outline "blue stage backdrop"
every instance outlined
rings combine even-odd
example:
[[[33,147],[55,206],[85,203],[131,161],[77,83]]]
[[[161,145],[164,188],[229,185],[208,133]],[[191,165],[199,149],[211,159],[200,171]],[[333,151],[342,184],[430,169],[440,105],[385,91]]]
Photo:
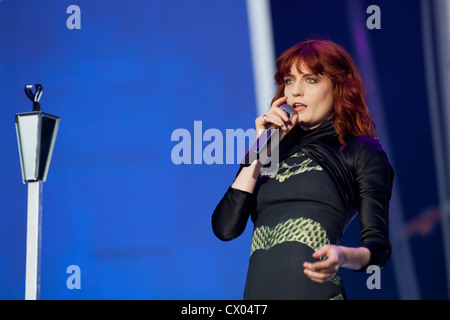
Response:
[[[209,129],[217,129],[225,136],[226,129],[251,129],[257,116],[246,4],[245,0],[136,0],[98,1],[4,0],[0,2],[0,133],[2,149],[0,160],[0,299],[23,299],[25,290],[25,259],[27,186],[22,183],[14,120],[15,113],[31,111],[32,104],[23,91],[25,84],[43,84],[42,111],[62,117],[48,178],[44,185],[42,236],[42,299],[242,299],[250,251],[252,222],[240,238],[226,243],[216,239],[211,228],[211,213],[231,183],[238,168],[236,156],[233,164],[207,164],[202,156],[199,164],[194,164],[194,150],[204,150],[211,142],[203,134]],[[403,1],[362,1],[362,22],[367,18],[366,7],[374,2],[382,9],[382,28],[369,33],[392,146],[398,180],[407,222],[437,203],[429,124],[420,36],[420,1]],[[341,44],[356,56],[344,1],[271,1],[276,54],[310,36],[329,38]],[[412,236],[413,252],[418,274],[427,274],[421,281],[422,298],[445,298],[445,286],[438,276],[444,273],[441,237],[438,227],[425,238]],[[366,285],[367,274],[342,271],[349,297],[355,299],[399,299],[392,259],[382,273],[382,290],[369,290]],[[172,132],[189,132],[192,164],[175,164],[171,155],[179,141],[172,141]],[[343,243],[359,245],[358,222],[353,222]],[[70,288],[71,265],[79,267],[80,288]],[[80,9],[79,20],[73,20],[75,12],[66,9],[72,4]],[[226,162],[225,153],[214,155]],[[432,265],[426,263],[432,256],[437,261]]]
[[[44,90],[41,102],[42,111],[62,117],[48,178],[44,185],[42,257],[42,299],[154,299],[241,298],[249,252],[249,237],[226,245],[214,237],[210,223],[212,211],[232,181],[238,165],[173,164],[170,151],[178,142],[170,140],[173,130],[184,128],[191,132],[194,145],[194,121],[202,121],[202,133],[208,129],[251,128],[256,114],[245,2],[240,0],[224,1],[76,1],[81,13],[81,29],[68,29],[67,20],[71,15],[65,12],[72,1],[7,1],[0,2],[0,75],[2,104],[0,126],[2,140],[1,167],[2,191],[0,195],[0,298],[23,299],[25,286],[26,186],[22,184],[14,123],[14,114],[31,110],[31,103],[22,91],[25,84],[42,83]],[[66,285],[69,265],[78,265],[81,272],[81,289],[69,290]]]

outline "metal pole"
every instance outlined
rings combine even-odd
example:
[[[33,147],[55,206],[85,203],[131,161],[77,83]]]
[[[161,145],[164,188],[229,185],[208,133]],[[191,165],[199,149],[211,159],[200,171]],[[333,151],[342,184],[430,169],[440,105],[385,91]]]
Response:
[[[16,114],[15,124],[19,151],[23,183],[28,182],[27,225],[26,256],[25,295],[25,300],[36,300],[40,298],[41,285],[41,240],[43,185],[46,179],[50,162],[59,125],[60,118],[52,115],[41,112],[39,101],[43,90],[40,84],[34,85],[25,85],[25,92],[28,97],[33,103],[33,112]]]
[[[26,277],[25,300],[36,300],[40,298],[40,278],[41,272],[40,268],[41,254],[41,236],[42,214],[43,182],[39,180],[37,181],[32,181],[28,182],[28,193],[27,216],[27,230],[26,253]]]

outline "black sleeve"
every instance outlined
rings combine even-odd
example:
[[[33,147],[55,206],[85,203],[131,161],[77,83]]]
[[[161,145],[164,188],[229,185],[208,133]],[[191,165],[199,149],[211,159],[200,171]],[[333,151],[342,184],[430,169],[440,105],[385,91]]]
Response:
[[[359,198],[359,220],[361,232],[361,240],[362,246],[368,248],[371,254],[369,263],[359,271],[365,271],[368,266],[372,265],[376,265],[383,268],[389,259],[391,254],[391,247],[388,237],[389,220],[388,216],[394,173],[383,150],[377,140],[366,138],[357,148],[354,167]]]
[[[254,195],[248,192],[229,187],[226,193],[217,206],[212,216],[212,227],[215,235],[220,239],[224,241],[228,241],[237,238],[245,229],[251,212],[255,210],[256,202]]]
[[[220,239],[224,241],[228,241],[236,238],[242,234],[247,224],[249,216],[255,214],[256,216],[256,197],[251,193],[237,189],[235,189],[230,186],[225,194],[215,209],[212,216],[212,226],[214,234]],[[235,176],[237,177],[242,169],[242,165]]]

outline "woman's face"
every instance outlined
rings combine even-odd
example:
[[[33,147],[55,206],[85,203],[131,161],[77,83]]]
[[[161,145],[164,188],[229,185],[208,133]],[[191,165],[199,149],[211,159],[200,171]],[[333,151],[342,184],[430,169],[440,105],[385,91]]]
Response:
[[[285,85],[284,94],[287,98],[286,103],[290,104],[298,114],[298,124],[305,130],[315,129],[332,116],[333,98],[333,88],[331,80],[328,77],[312,74],[302,66],[298,72],[296,65],[293,65],[289,74],[284,77],[284,81]]]

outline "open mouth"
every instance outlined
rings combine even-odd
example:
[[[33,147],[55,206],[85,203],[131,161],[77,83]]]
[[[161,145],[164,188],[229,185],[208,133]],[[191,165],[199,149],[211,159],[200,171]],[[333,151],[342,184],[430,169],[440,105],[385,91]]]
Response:
[[[298,112],[304,110],[306,107],[307,109],[307,106],[301,103],[295,103],[291,106],[293,106],[295,111]]]

